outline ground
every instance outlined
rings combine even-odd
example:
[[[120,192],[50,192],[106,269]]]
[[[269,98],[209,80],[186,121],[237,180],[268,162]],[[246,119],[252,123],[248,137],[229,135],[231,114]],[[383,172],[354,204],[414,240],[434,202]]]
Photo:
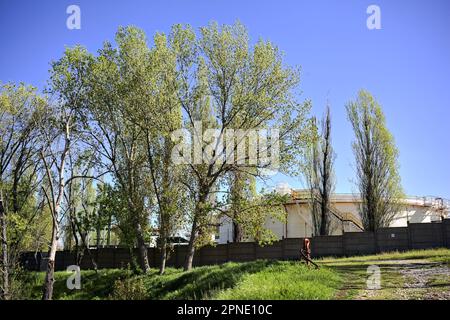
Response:
[[[418,250],[400,253],[396,252],[376,255],[341,258],[330,258],[315,260],[320,266],[319,271],[298,261],[267,261],[263,260],[244,263],[227,263],[222,265],[199,267],[189,272],[183,272],[179,269],[169,268],[164,276],[157,275],[157,270],[152,270],[148,275],[137,275],[129,270],[100,270],[97,274],[93,271],[83,271],[81,279],[82,286],[81,290],[67,290],[66,282],[70,274],[65,272],[56,272],[55,299],[361,299],[450,299],[450,249],[434,249],[432,250]],[[26,298],[39,299],[44,273],[31,273],[27,283],[28,289]],[[379,266],[381,278],[380,288],[376,290],[368,290],[367,285],[368,274],[366,269],[370,266]]]
[[[345,283],[338,291],[335,298],[340,299],[356,299],[360,300],[377,299],[403,300],[408,299],[422,300],[422,299],[445,300],[450,299],[450,250],[446,249],[436,249],[432,250],[419,250],[400,253],[388,253],[379,255],[356,257],[337,259],[323,259],[320,264],[330,267],[346,279]],[[381,279],[380,288],[376,290],[371,290],[367,289],[367,268],[372,265],[379,266],[381,273]]]

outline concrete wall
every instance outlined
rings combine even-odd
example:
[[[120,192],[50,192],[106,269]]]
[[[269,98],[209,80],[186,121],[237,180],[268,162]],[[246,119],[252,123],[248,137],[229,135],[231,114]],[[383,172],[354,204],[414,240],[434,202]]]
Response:
[[[373,254],[377,251],[376,248],[376,242],[375,233],[371,232],[351,232],[343,234],[343,250],[344,254],[349,256],[356,255],[360,255]]]
[[[308,204],[302,203],[296,203],[292,204],[286,205],[287,217],[287,235],[284,237],[290,238],[311,237],[313,232],[313,228],[312,219],[309,208]]]
[[[436,210],[430,207],[417,205],[408,205],[392,220],[390,227],[400,227],[407,226],[408,222],[411,223],[426,223],[439,221],[441,220],[440,213]]]
[[[377,238],[378,250],[384,252],[396,250],[403,251],[409,249],[409,235],[407,227],[397,227],[393,228],[384,228],[377,230],[376,234]]]
[[[313,257],[363,255],[398,250],[421,249],[441,247],[450,248],[450,218],[442,222],[432,223],[417,223],[409,224],[408,227],[383,228],[373,232],[349,232],[339,236],[319,236],[311,238],[311,249]],[[299,259],[299,253],[304,238],[287,238],[275,242],[271,245],[262,247],[256,243],[252,242],[221,244],[214,246],[207,246],[197,251],[193,262],[194,266],[220,264],[229,261],[241,262],[262,259],[269,259],[284,260]],[[132,256],[137,257],[137,249],[115,248],[102,248],[90,250],[99,268],[123,268],[132,262]],[[38,254],[35,260],[35,253],[25,253],[22,257],[22,265],[30,270],[37,270],[45,268],[45,254]],[[64,270],[67,266],[75,264],[74,253],[69,251],[58,251],[56,258],[55,270]],[[175,246],[167,263],[168,266],[182,267],[188,246]],[[148,251],[151,267],[158,267],[159,261],[159,251],[155,248],[149,248]],[[86,253],[81,265],[81,269],[89,269],[93,267],[89,257]]]
[[[415,223],[413,224],[409,224],[409,232],[410,242],[411,248],[416,249],[421,249],[428,248],[439,247],[444,245],[444,233],[447,229],[440,223]]]
[[[359,255],[393,251],[404,251],[412,249],[424,249],[442,247],[446,247],[450,248],[450,219],[446,219],[442,222],[426,223],[411,223],[406,227],[382,228],[374,232],[352,232],[346,233],[342,236],[334,236],[314,237],[312,240],[312,253],[315,257],[335,255],[344,255],[348,256],[355,255]]]
[[[346,253],[344,251],[343,240],[343,236],[317,236],[312,239],[311,246],[312,257],[325,256],[342,256]]]

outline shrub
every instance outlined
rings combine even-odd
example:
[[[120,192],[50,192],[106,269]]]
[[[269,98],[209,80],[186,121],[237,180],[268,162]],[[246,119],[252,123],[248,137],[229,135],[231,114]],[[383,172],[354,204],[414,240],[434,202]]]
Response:
[[[145,300],[148,295],[147,290],[144,283],[143,278],[129,278],[125,279],[115,280],[113,294],[109,297],[113,300]]]

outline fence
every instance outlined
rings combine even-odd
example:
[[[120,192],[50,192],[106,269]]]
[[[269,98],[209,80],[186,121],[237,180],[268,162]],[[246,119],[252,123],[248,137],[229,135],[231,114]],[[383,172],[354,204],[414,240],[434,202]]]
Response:
[[[410,224],[406,227],[386,228],[379,229],[375,232],[350,232],[337,236],[319,236],[311,238],[311,249],[313,257],[333,256],[345,256],[369,254],[397,250],[402,251],[412,249],[421,249],[441,247],[450,247],[450,219],[446,219],[441,222],[433,223],[418,223]],[[262,247],[253,242],[220,244],[215,246],[208,246],[196,251],[193,264],[195,266],[218,264],[230,261],[241,262],[263,259],[294,260],[299,258],[299,252],[304,238],[285,238],[270,245]],[[115,248],[101,248],[90,250],[99,268],[122,268],[131,263],[133,258],[138,256],[137,249]],[[45,254],[24,253],[22,263],[29,270],[42,270],[45,266]],[[179,245],[174,247],[167,262],[167,266],[182,267],[188,247]],[[68,251],[57,251],[55,270],[64,270],[67,266],[75,264],[74,252]],[[155,248],[149,248],[148,251],[151,267],[159,267],[159,251]],[[90,257],[86,253],[81,264],[81,269],[89,269],[93,267]]]

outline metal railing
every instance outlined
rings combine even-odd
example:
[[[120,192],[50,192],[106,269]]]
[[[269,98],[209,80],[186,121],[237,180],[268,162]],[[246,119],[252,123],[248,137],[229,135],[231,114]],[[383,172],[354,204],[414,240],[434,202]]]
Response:
[[[416,196],[408,195],[403,199],[406,203],[419,205],[433,207],[439,209],[445,209],[450,210],[450,200],[441,197],[433,196]],[[331,201],[361,201],[360,195],[356,193],[333,193],[331,197]],[[311,194],[309,190],[297,190],[291,189],[291,195],[294,199],[301,200],[305,200],[309,199]]]

